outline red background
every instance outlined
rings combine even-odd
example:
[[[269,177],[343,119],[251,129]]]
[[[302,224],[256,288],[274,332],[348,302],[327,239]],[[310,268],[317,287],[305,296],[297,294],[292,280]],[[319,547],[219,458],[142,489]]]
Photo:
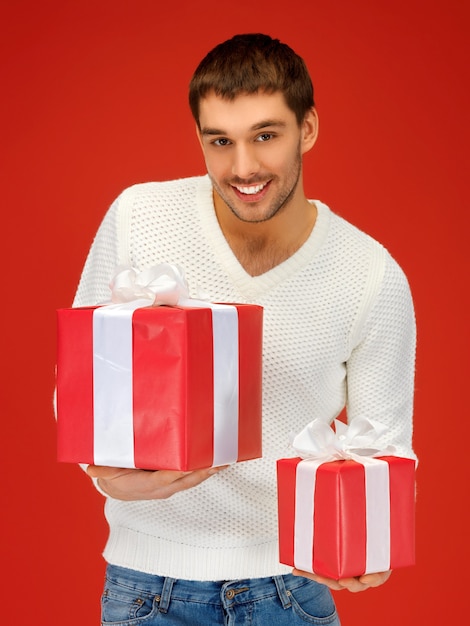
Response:
[[[417,566],[396,571],[384,587],[360,594],[336,593],[344,626],[463,623],[468,563],[468,480],[464,480],[468,450],[467,369],[468,328],[466,317],[468,162],[468,4],[465,0],[315,1],[240,0],[230,3],[213,0],[164,3],[157,0],[2,1],[0,6],[2,253],[2,504],[2,555],[8,577],[4,588],[3,618],[18,624],[69,625],[97,624],[104,566],[101,555],[107,532],[100,498],[76,466],[57,463],[52,399],[55,357],[55,309],[70,304],[89,245],[107,206],[124,187],[136,182],[197,174],[205,171],[186,102],[187,83],[198,60],[215,44],[237,32],[264,31],[289,42],[306,60],[314,79],[320,122],[320,139],[304,165],[308,196],[321,199],[386,245],[407,273],[414,293],[419,333],[416,398],[415,447],[420,458],[417,509]]]

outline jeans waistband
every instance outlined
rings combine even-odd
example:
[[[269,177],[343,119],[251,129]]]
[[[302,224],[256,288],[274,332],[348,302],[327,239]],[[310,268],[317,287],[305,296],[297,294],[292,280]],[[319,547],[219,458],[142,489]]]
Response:
[[[172,596],[181,600],[193,600],[196,596],[200,601],[219,605],[227,602],[238,603],[249,602],[274,595],[278,595],[284,608],[289,608],[291,604],[289,591],[304,585],[307,581],[301,577],[295,577],[289,574],[280,576],[246,579],[215,581],[195,581],[165,577],[149,574],[112,565],[108,565],[106,575],[109,580],[122,585],[150,595],[159,596],[159,610],[163,612],[167,610]]]

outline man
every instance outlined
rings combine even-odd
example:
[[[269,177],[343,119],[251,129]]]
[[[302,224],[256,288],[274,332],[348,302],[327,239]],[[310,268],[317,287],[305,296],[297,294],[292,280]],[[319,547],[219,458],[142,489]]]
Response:
[[[265,35],[239,35],[213,49],[198,66],[190,84],[190,104],[209,175],[174,181],[137,185],[123,192],[111,207],[98,232],[84,268],[74,306],[90,305],[109,299],[109,282],[117,266],[128,265],[141,269],[166,261],[183,267],[194,298],[200,289],[214,301],[258,303],[264,307],[263,458],[226,467],[189,472],[149,471],[89,466],[87,471],[106,498],[106,514],[111,530],[104,554],[108,564],[102,604],[102,623],[153,624],[164,617],[166,624],[288,625],[305,623],[340,624],[329,588],[359,591],[386,582],[389,571],[336,582],[289,569],[278,561],[275,460],[293,454],[289,446],[290,436],[316,417],[331,422],[347,404],[348,420],[361,416],[376,419],[389,428],[384,444],[394,444],[402,456],[414,456],[411,447],[415,336],[413,306],[405,276],[384,247],[330,211],[323,202],[307,200],[303,189],[302,158],[315,144],[318,128],[312,84],[303,60],[284,44]]]

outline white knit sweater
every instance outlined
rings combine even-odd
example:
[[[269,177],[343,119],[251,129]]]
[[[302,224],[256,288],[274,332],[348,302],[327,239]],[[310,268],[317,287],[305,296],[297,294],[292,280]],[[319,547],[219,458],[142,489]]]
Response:
[[[263,433],[263,458],[233,465],[194,488],[165,500],[125,502],[107,498],[105,509],[111,532],[103,555],[111,563],[149,573],[196,580],[221,580],[268,576],[286,573],[291,569],[278,563],[275,459],[295,455],[289,446],[290,436],[316,417],[331,423],[346,403],[349,421],[359,416],[374,418],[389,427],[385,442],[394,444],[403,456],[414,456],[411,446],[415,340],[414,312],[408,285],[401,269],[382,246],[316,201],[319,215],[310,237],[292,257],[261,276],[249,276],[234,256],[221,231],[213,208],[211,184],[207,176],[173,181],[137,185],[124,191],[111,207],[99,229],[83,272],[73,306],[90,305],[110,300],[109,281],[117,265],[131,265],[139,269],[163,262],[177,263],[185,270],[192,297],[204,295],[217,302],[257,303],[264,307]]]

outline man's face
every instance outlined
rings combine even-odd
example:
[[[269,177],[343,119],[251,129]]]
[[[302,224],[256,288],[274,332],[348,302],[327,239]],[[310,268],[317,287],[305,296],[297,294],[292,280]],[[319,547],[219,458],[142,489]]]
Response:
[[[207,170],[214,188],[216,208],[221,200],[243,222],[263,222],[269,220],[281,210],[304,196],[301,184],[302,154],[312,146],[305,141],[306,131],[303,124],[300,128],[295,115],[286,104],[282,93],[271,94],[263,93],[238,95],[232,102],[212,93],[200,101],[200,129],[198,133],[205,159]],[[313,117],[316,124],[316,118],[311,111],[307,116]]]

